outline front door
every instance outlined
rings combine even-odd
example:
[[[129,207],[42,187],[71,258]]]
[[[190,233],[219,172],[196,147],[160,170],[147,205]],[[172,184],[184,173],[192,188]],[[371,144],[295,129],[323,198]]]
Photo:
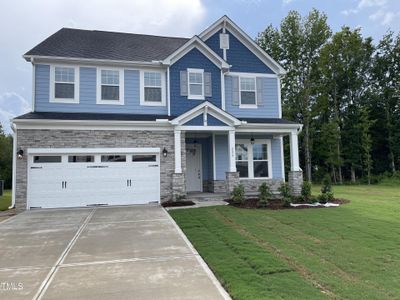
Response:
[[[187,192],[198,191],[202,192],[202,153],[201,151],[202,149],[200,144],[186,144],[186,188]]]

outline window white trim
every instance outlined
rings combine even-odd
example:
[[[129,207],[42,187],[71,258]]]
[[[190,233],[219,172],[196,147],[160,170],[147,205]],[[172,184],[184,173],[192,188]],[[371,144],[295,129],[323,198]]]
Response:
[[[198,69],[188,68],[187,71],[187,78],[188,90],[188,94],[187,98],[193,100],[203,100],[205,99],[204,86],[204,69]],[[190,84],[191,86],[190,79],[190,73],[200,73],[202,77],[202,95],[191,95],[190,90]],[[194,83],[192,84],[196,84],[200,85],[198,83]]]
[[[239,79],[239,108],[257,108],[257,81],[256,77],[252,76],[240,76]],[[254,88],[255,100],[255,104],[242,104],[242,100],[241,93],[242,91],[246,91],[253,92],[252,90],[242,90],[241,84],[241,80],[244,78],[253,79],[254,81]]]
[[[254,144],[266,144],[268,153],[267,152],[268,170],[268,177],[254,177],[254,165],[253,148],[250,139],[236,139],[235,144],[244,144],[247,146],[248,150],[248,161],[247,159],[248,165],[248,177],[240,177],[240,180],[253,179],[272,179],[272,156],[271,151],[272,149],[271,144],[271,140],[267,139],[255,139]],[[237,161],[235,156],[235,158],[235,164]]]
[[[96,104],[120,105],[124,105],[124,69],[120,68],[104,67],[97,67],[96,76]],[[107,70],[118,71],[119,73],[119,100],[105,100],[101,99],[101,71],[103,70]]]
[[[166,106],[166,75],[164,70],[162,70],[142,69],[144,70],[140,70],[140,105],[145,106]],[[145,96],[144,87],[145,89],[144,82],[144,74],[145,72],[158,73],[162,74],[161,75],[161,102],[155,102],[145,101]]]
[[[49,95],[50,97],[49,102],[52,103],[79,103],[79,94],[80,70],[79,66],[70,65],[66,64],[65,65],[61,64],[56,64],[58,65],[50,65],[50,91]],[[56,67],[65,68],[70,68],[74,69],[74,98],[55,98],[55,69]]]

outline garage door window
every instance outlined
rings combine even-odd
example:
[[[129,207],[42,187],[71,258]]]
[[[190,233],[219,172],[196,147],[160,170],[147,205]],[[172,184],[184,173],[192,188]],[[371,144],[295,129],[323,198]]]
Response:
[[[156,162],[156,155],[133,155],[132,157],[132,161],[135,162]]]
[[[94,156],[92,155],[86,156],[88,155],[76,155],[72,156],[68,156],[68,162],[71,163],[85,163],[94,162]]]
[[[126,162],[126,156],[124,155],[102,155],[101,158],[101,162]]]
[[[61,156],[34,156],[34,158],[33,162],[36,163],[61,163]]]

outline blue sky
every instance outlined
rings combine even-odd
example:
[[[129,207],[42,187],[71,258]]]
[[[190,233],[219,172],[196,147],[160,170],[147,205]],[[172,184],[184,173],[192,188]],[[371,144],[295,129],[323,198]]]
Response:
[[[396,32],[400,31],[400,1],[396,0],[232,0],[221,1],[214,0],[96,0],[21,0],[17,1],[1,1],[0,36],[0,121],[7,132],[10,132],[9,119],[20,114],[31,111],[32,71],[31,65],[22,59],[22,55],[38,43],[62,27],[68,27],[178,36],[191,36],[200,32],[225,13],[253,38],[270,23],[277,27],[290,10],[296,10],[305,16],[313,7],[327,13],[329,23],[333,31],[340,30],[340,26],[361,27],[364,35],[373,37],[376,42],[389,28]]]

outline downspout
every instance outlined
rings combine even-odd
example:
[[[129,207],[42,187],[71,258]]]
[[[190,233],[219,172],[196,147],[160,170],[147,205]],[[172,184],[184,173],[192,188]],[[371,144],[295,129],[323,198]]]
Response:
[[[172,115],[171,114],[170,101],[170,66],[168,66],[167,71],[167,84],[166,82],[167,88],[166,86],[167,90],[167,104],[168,116]]]
[[[13,139],[13,158],[12,177],[12,199],[11,206],[7,208],[10,209],[11,209],[15,207],[16,191],[16,159],[17,147],[17,129],[15,124],[13,123],[11,128],[14,134]]]

